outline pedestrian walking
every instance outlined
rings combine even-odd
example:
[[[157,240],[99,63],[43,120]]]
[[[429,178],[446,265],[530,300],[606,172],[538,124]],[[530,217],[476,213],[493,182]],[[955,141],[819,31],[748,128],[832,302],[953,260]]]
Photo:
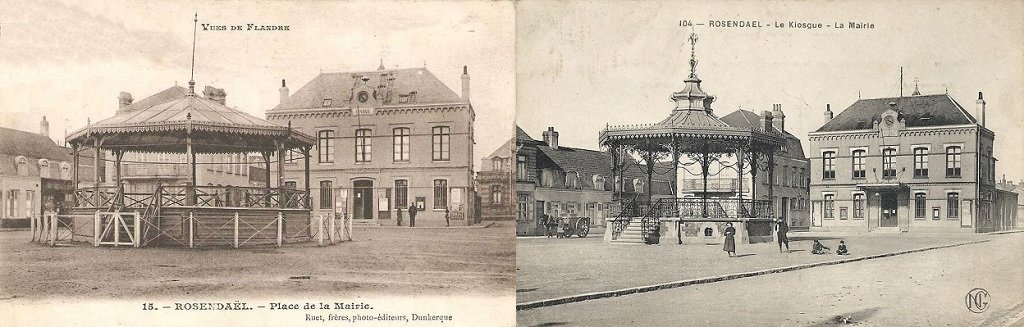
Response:
[[[731,222],[726,223],[726,228],[724,232],[725,238],[724,247],[723,245],[723,250],[727,252],[730,257],[735,256],[736,249],[735,240],[736,229],[733,227]]]
[[[450,227],[450,211],[448,207],[446,205],[445,210],[445,215],[446,227]]]
[[[539,224],[543,229],[544,237],[545,235],[548,239],[551,236],[549,232],[548,225],[548,220],[549,218],[547,214],[542,214],[540,218]]]
[[[780,253],[782,253],[783,244],[784,246],[785,244],[786,252],[790,252],[788,244],[788,237],[787,235],[789,228],[788,224],[786,223],[784,219],[779,219],[778,223],[777,232],[777,236],[779,248]]]
[[[417,208],[415,204],[411,205],[410,204],[409,211],[410,223],[410,227],[415,227],[415,220],[417,212]]]

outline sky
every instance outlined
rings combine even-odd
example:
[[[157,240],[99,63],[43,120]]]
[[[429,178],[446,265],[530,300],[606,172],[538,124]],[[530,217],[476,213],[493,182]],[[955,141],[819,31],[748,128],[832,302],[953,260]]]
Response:
[[[425,66],[458,95],[461,91],[462,66],[468,65],[477,132],[475,152],[479,158],[491,153],[513,136],[514,102],[514,11],[510,2],[337,2],[225,1],[79,2],[51,0],[0,5],[0,125],[35,132],[43,115],[50,123],[50,137],[61,142],[66,128],[69,132],[115,114],[118,92],[130,92],[136,101],[175,85],[188,86],[192,56],[193,14],[198,12],[199,24],[228,25],[288,25],[289,31],[205,31],[200,27],[196,34],[195,75],[197,91],[208,85],[226,89],[227,104],[259,117],[279,102],[280,79],[286,79],[293,93],[321,72],[374,71],[382,61],[387,68],[416,68]]]
[[[740,108],[760,113],[778,102],[786,114],[786,129],[806,142],[807,134],[824,124],[824,109],[829,103],[836,115],[859,99],[900,96],[900,68],[903,67],[903,93],[910,96],[916,78],[922,94],[948,94],[973,114],[978,92],[983,92],[987,103],[987,127],[996,133],[997,179],[1024,180],[1020,162],[1024,162],[1024,90],[1024,1],[910,2],[867,1],[845,2],[808,1],[804,2],[570,2],[526,1],[517,5],[517,124],[537,140],[548,126],[558,130],[560,145],[598,149],[598,132],[607,125],[654,123],[666,118],[672,110],[671,93],[681,90],[689,73],[690,45],[685,42],[691,30],[699,35],[696,47],[697,71],[705,91],[717,96],[713,112],[721,117]],[[759,21],[762,28],[710,27],[710,21]],[[822,29],[774,28],[775,21],[788,25],[790,21],[833,25]],[[850,21],[873,24],[871,29],[834,28],[837,21],[847,25]],[[679,27],[681,19],[705,25]]]

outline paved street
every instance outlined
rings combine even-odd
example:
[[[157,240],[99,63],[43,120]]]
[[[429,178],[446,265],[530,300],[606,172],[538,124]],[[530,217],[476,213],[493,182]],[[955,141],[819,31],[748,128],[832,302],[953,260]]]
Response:
[[[835,320],[837,316],[847,317],[857,326],[1000,326],[1024,323],[1024,296],[1024,270],[1019,266],[1021,250],[1024,246],[1024,233],[991,236],[989,242],[862,261],[651,292],[547,307],[517,312],[518,325],[525,326],[810,326],[846,325]],[[975,287],[985,288],[991,295],[990,305],[986,312],[975,314],[966,309],[965,295]]]
[[[359,228],[354,231],[355,241],[320,248],[311,243],[291,244],[281,248],[269,247],[232,249],[218,248],[96,248],[83,243],[70,247],[50,247],[29,243],[30,231],[0,232],[0,299],[39,299],[55,297],[126,298],[182,297],[187,296],[225,297],[257,294],[261,296],[330,294],[447,295],[482,294],[506,296],[514,284],[514,226],[508,222],[487,228],[437,229]]]
[[[930,235],[896,234],[841,237],[849,245],[851,256],[815,255],[810,254],[812,237],[801,237],[802,233],[791,233],[791,253],[779,253],[777,244],[737,244],[739,258],[728,258],[720,243],[702,244],[667,244],[655,245],[609,244],[602,242],[600,235],[584,239],[520,238],[517,247],[517,303],[600,291],[604,291],[690,279],[782,267],[937,246],[984,240],[991,236],[970,234]],[[822,242],[834,250],[840,238],[821,238]]]

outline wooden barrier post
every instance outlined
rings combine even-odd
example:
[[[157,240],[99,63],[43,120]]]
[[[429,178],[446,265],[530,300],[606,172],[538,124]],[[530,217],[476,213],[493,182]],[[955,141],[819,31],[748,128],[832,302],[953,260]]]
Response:
[[[37,220],[34,216],[30,221],[30,229],[32,232],[32,238],[30,242],[34,242],[38,241],[37,232],[39,232],[37,224]]]
[[[135,211],[135,220],[133,226],[134,226],[133,231],[133,246],[138,249],[141,245],[141,228],[140,224],[141,220],[141,217],[138,211]]]
[[[277,226],[277,246],[280,247],[282,246],[283,236],[282,238],[283,228],[283,216],[281,212],[278,213]]]
[[[114,234],[114,246],[117,247],[119,246],[120,227],[119,221],[121,216],[120,212],[115,212],[113,216],[112,215],[113,223],[113,227],[112,231]]]
[[[335,236],[336,231],[335,216],[332,214],[326,214],[329,218],[329,232],[330,230],[329,239],[331,244],[335,244],[336,242],[336,234]]]
[[[239,216],[238,212],[234,212],[234,248],[238,248],[239,246]]]
[[[324,239],[323,235],[324,231],[324,216],[322,213],[318,216],[317,225],[317,230],[318,246],[323,246],[324,244]]]
[[[100,244],[100,240],[101,234],[100,236],[101,220],[102,222],[101,215],[101,214],[98,210],[94,215],[94,246],[98,247]]]
[[[57,216],[56,212],[48,212],[50,222],[49,223],[50,227],[49,236],[50,234],[49,241],[49,245],[53,247],[56,243],[56,239],[58,234],[57,231],[58,223]]]
[[[188,220],[189,226],[188,225],[189,235],[188,244],[189,248],[194,248],[194,217],[193,212],[190,211]]]

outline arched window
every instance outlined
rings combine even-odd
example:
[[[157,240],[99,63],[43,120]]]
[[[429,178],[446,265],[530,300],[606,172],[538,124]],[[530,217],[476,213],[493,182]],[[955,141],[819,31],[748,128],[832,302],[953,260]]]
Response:
[[[594,190],[603,191],[605,190],[605,180],[603,176],[599,175],[595,175],[594,174],[593,179]]]

